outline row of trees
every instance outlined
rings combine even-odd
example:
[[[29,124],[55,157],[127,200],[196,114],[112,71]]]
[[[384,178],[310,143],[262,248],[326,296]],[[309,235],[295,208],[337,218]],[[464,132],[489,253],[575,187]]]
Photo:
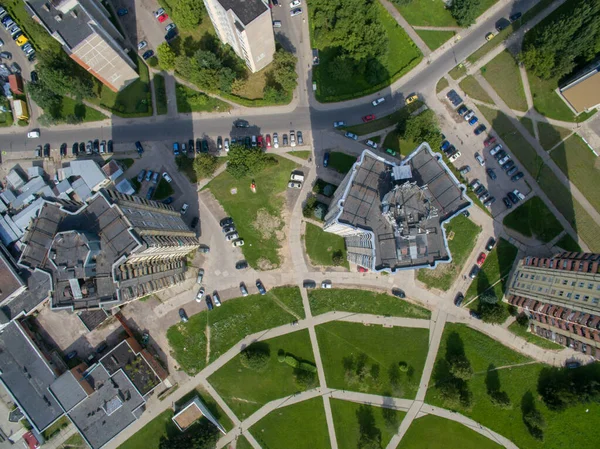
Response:
[[[545,79],[564,76],[572,72],[575,67],[593,60],[600,49],[600,0],[572,0],[566,3],[567,10],[562,14],[553,20],[545,22],[526,35],[520,59],[528,70],[540,78]]]
[[[202,21],[206,11],[202,0],[161,0],[159,3],[163,6],[172,19],[181,30],[194,30]]]

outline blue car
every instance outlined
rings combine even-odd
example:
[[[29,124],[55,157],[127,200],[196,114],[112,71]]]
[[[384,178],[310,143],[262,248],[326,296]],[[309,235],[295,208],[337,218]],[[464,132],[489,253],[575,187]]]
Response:
[[[171,197],[169,197],[163,201],[163,204],[167,204],[167,205],[172,203],[174,200],[174,198],[170,196]]]
[[[478,118],[475,116],[474,116],[469,120],[468,124],[469,123],[470,126],[471,124],[471,126],[478,122]]]
[[[140,173],[138,174],[137,181],[141,183],[144,179],[146,174],[146,171],[142,169]]]
[[[329,162],[329,157],[330,155],[327,151],[324,155],[323,162],[323,166],[326,167],[327,167]]]
[[[155,188],[153,185],[148,191],[146,197],[149,201],[151,199],[155,190]]]
[[[442,143],[442,144],[440,148],[443,151],[447,150],[449,148],[450,144],[450,142],[446,140]]]
[[[358,140],[358,136],[355,134],[350,132],[346,132],[345,135],[345,137],[356,141]]]
[[[178,142],[174,142],[173,145],[173,150],[175,156],[179,155],[179,146]]]
[[[119,10],[118,8],[117,15],[119,16],[123,16],[127,14],[128,14],[128,9],[124,8],[120,8]]]
[[[137,150],[140,155],[144,152],[144,150],[140,142],[138,140],[135,144]]]
[[[481,124],[474,130],[474,134],[476,135],[480,135],[482,133],[486,130],[486,126],[482,124]]]

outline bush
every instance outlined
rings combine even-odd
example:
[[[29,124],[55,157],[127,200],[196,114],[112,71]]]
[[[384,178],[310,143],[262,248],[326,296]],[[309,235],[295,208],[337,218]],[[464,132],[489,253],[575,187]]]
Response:
[[[505,391],[494,391],[490,393],[490,399],[493,405],[498,407],[504,410],[508,410],[512,409],[512,404],[508,395]]]
[[[527,328],[528,324],[529,324],[529,320],[528,316],[524,313],[521,313],[521,314],[517,316],[516,322],[521,326],[525,328]]]
[[[400,362],[399,363],[399,370],[404,373],[408,372],[408,364],[406,362],[402,361]]]
[[[268,350],[268,346],[258,345],[252,345],[240,352],[240,361],[243,366],[253,371],[262,372],[266,370],[268,366],[270,359],[270,355]]]
[[[303,213],[304,217],[308,218],[312,218],[314,214],[315,204],[316,206],[317,201],[316,197],[314,195],[310,194],[307,199],[303,209]]]
[[[298,366],[299,371],[300,370],[307,371],[315,373],[317,372],[317,367],[313,364],[306,362],[300,362]]]
[[[26,120],[19,119],[17,123],[18,123],[18,126],[20,126],[24,127],[29,125],[29,122]]]
[[[318,380],[317,375],[313,372],[308,371],[304,370],[296,369],[294,372],[294,379],[298,386],[303,389],[306,390],[316,387],[318,384]]]
[[[332,261],[333,265],[338,266],[344,265],[343,264],[344,262],[343,253],[341,250],[337,250],[332,253]]]
[[[152,56],[146,61],[149,66],[153,68],[157,67],[159,62],[157,57],[156,56]]]
[[[278,352],[278,362],[282,363],[285,362],[286,356],[285,351],[282,349],[281,348]]]
[[[298,368],[300,364],[299,362],[294,356],[290,355],[286,355],[285,359],[285,363],[294,368]]]
[[[218,166],[218,159],[216,156],[206,153],[202,153],[197,155],[194,161],[193,165],[198,179],[202,179],[207,178],[213,175],[216,170]]]

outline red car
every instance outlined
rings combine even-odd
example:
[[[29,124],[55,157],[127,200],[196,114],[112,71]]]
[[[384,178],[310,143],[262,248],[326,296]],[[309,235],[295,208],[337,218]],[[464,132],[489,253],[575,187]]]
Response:
[[[482,266],[486,259],[486,254],[483,252],[478,256],[477,261],[477,265]]]
[[[262,135],[259,135],[257,138],[257,142],[259,147],[263,148],[264,146],[263,138]]]
[[[168,19],[168,15],[167,14],[163,14],[157,17],[157,18],[160,23],[162,23],[164,22]]]
[[[24,441],[26,442],[29,449],[38,449],[40,446],[38,441],[32,433],[31,431],[27,432],[23,436]]]
[[[266,136],[266,144],[267,148],[271,148],[271,137],[268,133]]]
[[[364,273],[369,271],[368,270],[368,269],[365,268],[361,266],[358,266],[358,272]]]
[[[363,117],[362,116],[362,121],[366,123],[367,122],[373,121],[376,118],[374,114],[370,114]]]
[[[492,136],[488,136],[484,142],[484,146],[487,146],[492,144],[496,142],[496,138]]]

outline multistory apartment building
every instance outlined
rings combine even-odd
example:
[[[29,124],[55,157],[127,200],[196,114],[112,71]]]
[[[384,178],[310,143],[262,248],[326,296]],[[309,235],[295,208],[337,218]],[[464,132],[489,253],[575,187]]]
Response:
[[[229,44],[238,56],[244,60],[249,69],[253,72],[259,71],[272,62],[275,49],[275,43],[272,22],[271,12],[266,0],[204,0],[207,12],[220,40],[224,43]]]
[[[508,303],[517,307],[530,317],[530,331],[539,335],[597,358],[600,358],[600,254],[569,252],[561,252],[550,258],[526,257],[519,262],[511,278],[505,298]]]
[[[52,309],[108,309],[171,286],[184,280],[186,271],[186,255],[198,248],[199,244],[195,234],[184,222],[179,212],[164,204],[110,190],[101,189],[85,203],[47,200],[24,236],[25,247],[19,260],[19,265],[30,270],[47,273],[50,278],[50,304]]]
[[[126,46],[124,38],[119,31],[112,23],[108,12],[98,0],[24,0],[27,8],[35,21],[45,28],[48,33],[61,44],[66,53],[75,61],[113,91],[120,91],[139,77],[136,71],[136,66],[125,50]]]

